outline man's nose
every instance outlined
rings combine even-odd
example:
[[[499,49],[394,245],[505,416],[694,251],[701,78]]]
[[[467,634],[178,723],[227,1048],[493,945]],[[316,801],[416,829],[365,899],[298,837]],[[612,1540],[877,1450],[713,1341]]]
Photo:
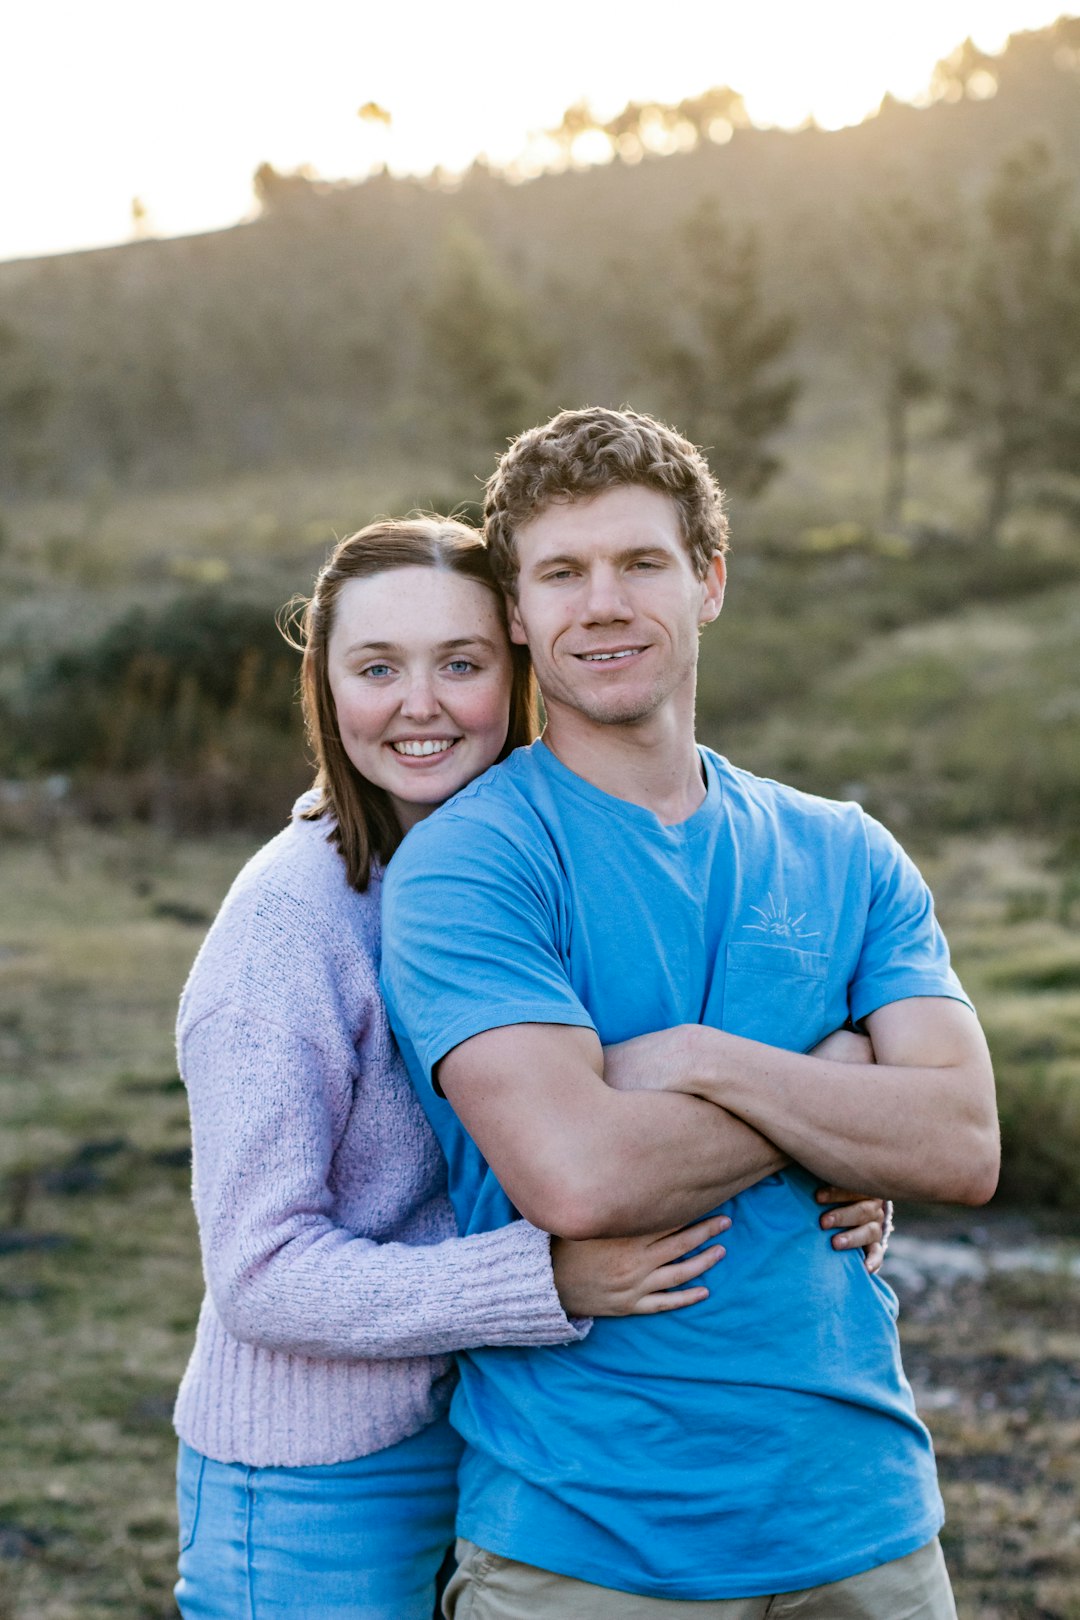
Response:
[[[619,571],[613,567],[602,566],[593,569],[588,576],[584,605],[587,620],[591,622],[623,621],[632,618],[632,613]]]
[[[407,687],[402,700],[401,712],[404,717],[418,722],[430,720],[438,712],[439,703],[431,676],[426,672],[415,674],[409,677]]]

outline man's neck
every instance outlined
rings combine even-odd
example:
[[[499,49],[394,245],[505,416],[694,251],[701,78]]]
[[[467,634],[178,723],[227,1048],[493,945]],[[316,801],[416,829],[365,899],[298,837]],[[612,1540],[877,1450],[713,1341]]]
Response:
[[[566,767],[604,793],[651,810],[664,825],[675,825],[690,818],[704,801],[707,790],[693,732],[693,714],[686,717],[666,713],[633,725],[602,725],[575,712],[552,709],[543,736],[544,743]]]

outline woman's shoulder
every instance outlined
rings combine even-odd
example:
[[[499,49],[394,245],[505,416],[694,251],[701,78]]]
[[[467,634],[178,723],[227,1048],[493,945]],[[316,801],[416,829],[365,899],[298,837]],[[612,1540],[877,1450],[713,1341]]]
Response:
[[[377,873],[367,891],[358,894],[348,882],[344,862],[332,838],[333,822],[329,818],[303,819],[312,802],[307,794],[296,804],[289,824],[250,858],[233,882],[198,954],[181,1001],[182,1027],[224,1004],[254,1005],[267,1016],[281,1016],[297,997],[308,998],[318,984],[335,995],[351,986],[357,996],[366,996],[377,982],[379,906]]]

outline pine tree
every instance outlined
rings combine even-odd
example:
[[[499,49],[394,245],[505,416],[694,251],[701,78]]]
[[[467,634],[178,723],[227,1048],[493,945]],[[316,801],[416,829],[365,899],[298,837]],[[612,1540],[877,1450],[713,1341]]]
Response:
[[[436,392],[441,396],[445,429],[468,466],[477,454],[504,449],[507,439],[531,424],[544,409],[544,389],[551,372],[551,354],[536,332],[525,300],[493,264],[481,239],[459,222],[447,235],[434,293],[424,312],[425,346],[435,373]]]
[[[1050,151],[1042,142],[1031,142],[1004,161],[984,201],[978,239],[963,295],[952,310],[955,340],[950,388],[953,430],[967,438],[987,484],[982,534],[993,541],[1015,501],[1020,479],[1048,472],[1075,473],[1080,466],[1080,230],[1070,204],[1071,183],[1056,170]]]
[[[947,269],[955,239],[948,210],[901,190],[864,199],[858,210],[851,262],[853,269],[852,292],[858,319],[854,324],[881,404],[885,444],[882,520],[887,529],[899,525],[907,492],[911,408],[932,393],[938,380],[934,342],[940,341]]]
[[[773,370],[788,351],[795,329],[790,316],[766,312],[763,301],[759,245],[754,231],[735,232],[725,224],[717,204],[706,201],[685,222],[680,236],[682,292],[682,331],[652,357],[669,393],[673,417],[690,437],[707,449],[720,481],[735,492],[750,497],[760,493],[782,465],[765,442],[786,423],[801,385],[794,375],[776,377]]]
[[[0,320],[0,482],[15,488],[21,488],[45,462],[41,441],[43,432],[56,400],[55,388],[40,369],[26,342],[8,322]]]

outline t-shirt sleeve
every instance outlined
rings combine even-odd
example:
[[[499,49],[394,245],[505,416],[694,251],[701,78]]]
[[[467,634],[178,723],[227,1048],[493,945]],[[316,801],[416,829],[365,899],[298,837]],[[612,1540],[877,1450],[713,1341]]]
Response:
[[[559,948],[560,910],[557,862],[545,856],[542,831],[525,829],[520,837],[456,817],[451,811],[441,813],[412,832],[388,868],[383,891],[382,986],[390,1018],[412,1068],[415,1062],[430,1083],[437,1064],[455,1045],[487,1030],[520,1023],[554,1023],[593,1028],[593,1021],[571,986]]]
[[[948,945],[935,917],[932,895],[917,868],[889,832],[869,816],[863,818],[869,857],[870,893],[867,920],[859,958],[849,989],[850,1016],[857,1022],[884,1005],[917,996],[940,996],[971,1004],[950,964]]]

